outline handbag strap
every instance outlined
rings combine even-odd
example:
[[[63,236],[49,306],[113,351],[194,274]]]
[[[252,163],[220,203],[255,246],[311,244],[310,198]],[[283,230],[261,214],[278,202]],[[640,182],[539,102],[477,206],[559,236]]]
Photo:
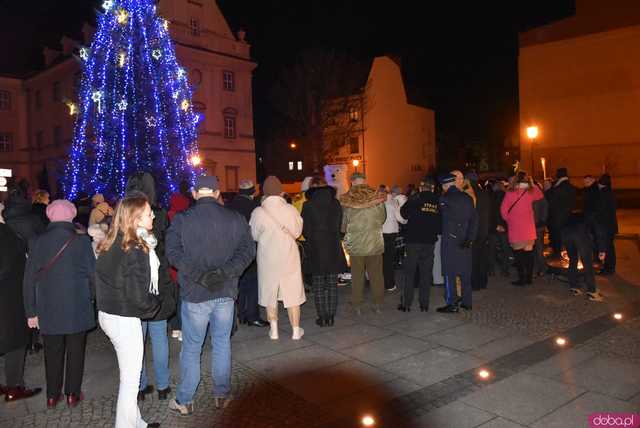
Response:
[[[58,251],[55,256],[50,259],[47,264],[40,268],[36,273],[36,275],[40,275],[46,273],[59,259],[68,246],[77,238],[78,235],[75,231],[72,236],[68,239]]]
[[[527,190],[524,190],[523,192],[509,208],[507,212],[509,214],[515,206],[527,192]]]
[[[262,207],[264,211],[270,219],[280,227],[283,232],[284,232],[295,241],[297,241],[297,238],[290,232],[288,228],[287,228],[283,225],[264,207]]]

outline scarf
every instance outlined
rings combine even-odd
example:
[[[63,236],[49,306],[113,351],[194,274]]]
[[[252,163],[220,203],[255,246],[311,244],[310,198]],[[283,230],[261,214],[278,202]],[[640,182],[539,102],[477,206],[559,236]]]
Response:
[[[559,179],[558,179],[554,185],[554,187],[558,187],[562,182],[567,181],[570,179],[567,177],[563,177]]]
[[[149,249],[149,260],[151,276],[151,279],[149,287],[149,293],[156,295],[159,295],[158,284],[160,261],[155,251],[155,247],[157,246],[157,240],[153,234],[143,228],[137,228],[137,236],[144,240]]]

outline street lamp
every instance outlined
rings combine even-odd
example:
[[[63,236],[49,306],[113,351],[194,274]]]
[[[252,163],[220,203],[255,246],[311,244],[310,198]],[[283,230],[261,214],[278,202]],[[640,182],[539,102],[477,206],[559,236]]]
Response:
[[[197,155],[193,155],[190,160],[192,165],[195,167],[199,166],[200,165],[202,161],[199,155],[195,154]]]
[[[534,175],[534,164],[533,147],[536,139],[538,135],[539,131],[537,126],[530,126],[526,128],[527,137],[530,139],[530,147],[531,165],[531,169],[530,173],[533,178]]]
[[[297,146],[295,142],[291,142],[290,145],[289,145],[292,150],[296,149]]]
[[[359,164],[359,160],[358,159],[354,159],[352,162],[353,165],[355,169],[356,174],[357,172],[357,168]]]

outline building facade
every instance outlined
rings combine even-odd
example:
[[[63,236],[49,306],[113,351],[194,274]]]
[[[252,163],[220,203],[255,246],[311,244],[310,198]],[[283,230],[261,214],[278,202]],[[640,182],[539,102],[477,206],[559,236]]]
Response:
[[[382,184],[406,186],[411,183],[417,183],[435,166],[436,150],[435,115],[433,110],[409,103],[399,61],[387,56],[374,58],[368,77],[365,107],[349,111],[342,120],[349,121],[357,121],[359,124],[350,135],[337,137],[346,139],[341,148],[329,155],[328,163],[339,167],[349,175],[355,171],[364,172],[370,185],[377,186]],[[327,129],[325,135],[325,140],[335,138],[335,130]]]
[[[640,111],[640,6],[636,0],[617,0],[604,4],[597,0],[576,0],[576,16],[520,34],[519,74],[521,138],[521,166],[527,170],[534,168],[536,176],[542,177],[542,158],[544,158],[548,175],[553,173],[557,167],[566,166],[573,180],[578,181],[586,174],[597,176],[605,172],[611,173],[616,188],[640,189],[640,128],[638,119]],[[526,132],[526,127],[538,127],[538,137],[531,139]]]
[[[194,89],[193,106],[205,116],[198,128],[198,143],[203,166],[208,173],[219,177],[222,191],[236,191],[241,178],[255,179],[256,171],[252,94],[252,73],[256,65],[251,59],[249,46],[242,31],[234,35],[214,0],[159,0],[158,13],[170,21],[170,32],[175,45],[178,61],[189,72],[189,80]],[[72,57],[78,46],[76,41],[63,36],[60,50],[44,49],[46,68],[24,79],[0,78],[0,168],[12,169],[15,177],[28,178],[34,187],[42,186],[43,177],[55,194],[57,182],[66,162],[72,140],[74,119],[68,103],[77,101],[77,90],[81,77],[79,63]],[[84,44],[90,44],[93,30],[86,24],[83,30],[85,37]],[[3,97],[10,93],[11,109],[3,109]]]

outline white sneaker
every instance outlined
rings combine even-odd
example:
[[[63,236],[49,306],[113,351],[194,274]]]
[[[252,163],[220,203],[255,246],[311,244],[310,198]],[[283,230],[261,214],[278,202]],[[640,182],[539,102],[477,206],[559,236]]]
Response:
[[[183,340],[183,338],[182,331],[177,332],[179,333],[177,338],[178,340],[178,341],[182,342]]]
[[[193,414],[194,409],[193,404],[194,403],[190,403],[185,405],[178,403],[177,399],[172,399],[169,403],[169,409],[183,416],[187,416]]]
[[[171,337],[177,339],[181,336],[181,330],[172,330]]]
[[[304,329],[300,327],[294,327],[293,330],[292,340],[299,340],[303,337],[304,333]]]
[[[269,336],[271,340],[278,340],[279,338],[278,328],[277,325],[277,321],[270,321],[270,329]]]

